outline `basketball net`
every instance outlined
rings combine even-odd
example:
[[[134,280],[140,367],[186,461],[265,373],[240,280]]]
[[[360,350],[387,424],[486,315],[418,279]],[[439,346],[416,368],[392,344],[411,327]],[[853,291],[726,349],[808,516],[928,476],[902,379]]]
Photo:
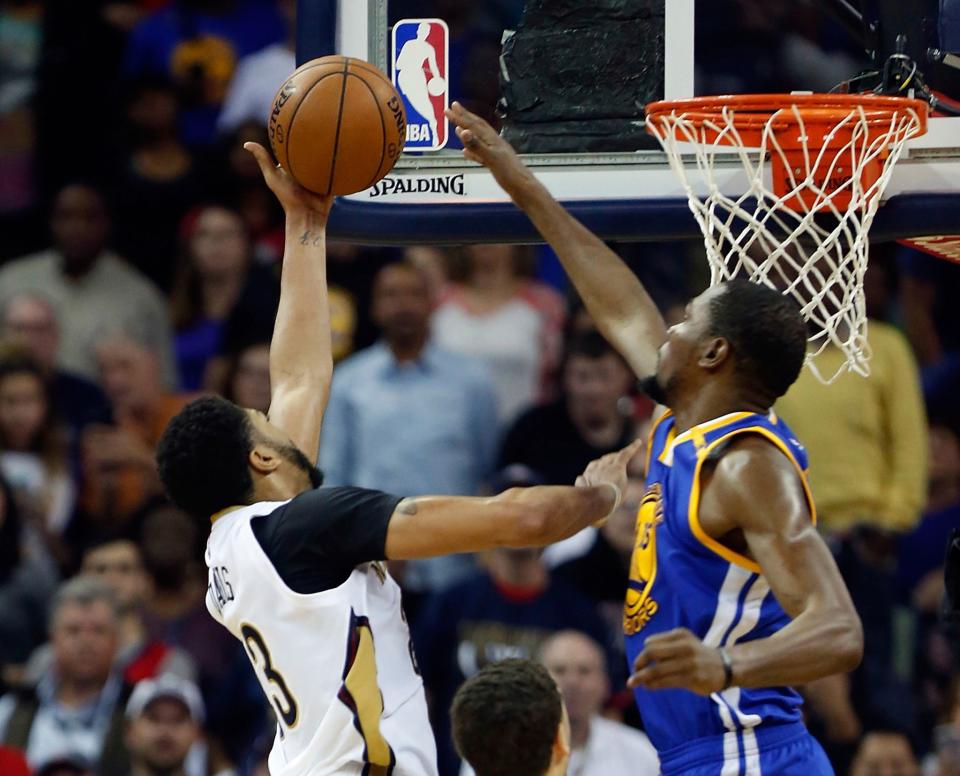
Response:
[[[650,104],[647,109],[647,129],[658,138],[687,195],[690,208],[702,230],[713,286],[739,276],[772,287],[796,299],[811,331],[806,362],[820,382],[830,383],[847,370],[869,376],[866,308],[863,288],[868,256],[868,233],[893,169],[908,140],[925,132],[927,108],[921,100],[855,95],[758,95],[742,97],[703,98]],[[734,197],[722,191],[722,179],[732,160],[746,172],[747,189]],[[847,360],[831,374],[823,374],[817,365],[817,357],[832,345],[840,349]]]

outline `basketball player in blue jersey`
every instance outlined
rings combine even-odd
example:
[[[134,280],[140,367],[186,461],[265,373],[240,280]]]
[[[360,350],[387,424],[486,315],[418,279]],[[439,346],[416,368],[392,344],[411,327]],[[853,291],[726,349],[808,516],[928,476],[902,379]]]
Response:
[[[805,476],[807,464],[804,448],[770,408],[798,376],[805,356],[806,328],[794,303],[771,289],[744,281],[728,282],[705,291],[687,306],[685,320],[669,328],[639,281],[619,258],[559,205],[490,126],[455,103],[448,116],[456,125],[468,159],[484,164],[555,250],[601,331],[629,362],[651,396],[669,409],[659,413],[649,439],[647,488],[640,510],[623,622],[633,689],[647,732],[658,750],[663,773],[723,776],[741,774],[830,774],[830,763],[801,722],[800,696],[790,687],[853,669],[862,657],[862,627],[832,557],[815,528],[815,508]]]

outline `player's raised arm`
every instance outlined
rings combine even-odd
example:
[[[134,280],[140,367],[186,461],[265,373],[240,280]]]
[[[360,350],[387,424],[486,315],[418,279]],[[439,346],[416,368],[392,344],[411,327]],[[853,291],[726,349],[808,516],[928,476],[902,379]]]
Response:
[[[601,332],[629,363],[638,377],[643,378],[655,373],[658,349],[666,337],[666,328],[661,314],[635,275],[614,252],[563,208],[523,163],[511,147],[486,121],[454,102],[446,116],[457,125],[456,131],[464,145],[464,156],[487,167],[504,190],[527,215],[556,253]]]
[[[643,444],[639,440],[623,449],[592,462],[577,482],[577,487],[549,486],[510,489],[497,496],[486,498],[435,496],[403,499],[397,507],[387,528],[386,555],[391,560],[423,558],[461,552],[474,552],[501,547],[519,547],[542,546],[564,539],[609,516],[618,506],[627,481],[626,466]]]
[[[863,645],[862,626],[831,554],[812,522],[807,499],[793,464],[764,439],[747,436],[735,442],[703,487],[699,513],[701,523],[714,536],[742,533],[748,554],[756,561],[772,593],[793,621],[769,637],[739,643],[726,648],[727,670],[720,649],[703,644],[692,632],[682,628],[649,637],[635,662],[630,685],[658,689],[682,687],[705,695],[732,686],[751,688],[804,684],[823,677],[852,670],[860,661]]]
[[[280,301],[270,351],[271,403],[269,420],[283,430],[311,461],[316,461],[322,417],[328,401],[333,369],[326,272],[325,229],[333,197],[313,194],[297,184],[287,172],[274,163],[266,149],[255,143],[246,143],[244,147],[255,156],[267,184],[277,197],[284,209],[286,225]]]

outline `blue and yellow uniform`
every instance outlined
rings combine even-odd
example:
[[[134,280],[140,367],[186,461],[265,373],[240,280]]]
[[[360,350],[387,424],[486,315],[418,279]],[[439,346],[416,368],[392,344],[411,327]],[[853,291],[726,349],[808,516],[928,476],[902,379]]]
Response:
[[[671,412],[661,417],[651,431],[647,467],[647,488],[640,507],[624,613],[627,656],[631,666],[649,635],[682,627],[689,629],[708,645],[717,647],[769,637],[791,621],[774,597],[756,562],[731,550],[706,534],[699,523],[700,471],[705,462],[721,454],[727,442],[742,434],[758,434],[780,449],[795,466],[806,491],[812,516],[815,520],[814,504],[806,481],[806,452],[786,425],[775,416],[738,411],[677,434]],[[833,773],[825,756],[801,723],[801,697],[790,687],[744,689],[733,687],[705,698],[687,690],[634,691],[646,731],[659,752],[663,774],[714,774],[721,776],[801,773],[805,776]]]

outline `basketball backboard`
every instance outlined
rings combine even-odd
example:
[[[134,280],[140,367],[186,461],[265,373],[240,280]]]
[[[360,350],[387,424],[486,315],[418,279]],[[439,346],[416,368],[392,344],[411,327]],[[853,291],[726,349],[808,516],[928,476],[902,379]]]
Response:
[[[481,241],[536,242],[536,232],[484,169],[464,161],[453,133],[422,119],[430,111],[441,117],[444,100],[460,99],[475,111],[495,119],[497,101],[505,95],[515,116],[527,111],[533,120],[510,138],[521,143],[539,130],[538,116],[549,113],[558,93],[569,89],[572,109],[577,98],[587,105],[593,96],[592,87],[608,68],[624,86],[626,95],[642,95],[644,102],[693,96],[705,69],[709,69],[693,0],[610,0],[589,4],[561,0],[477,0],[301,0],[297,56],[301,61],[332,52],[362,58],[396,76],[402,45],[418,38],[439,56],[435,66],[422,58],[421,86],[404,88],[410,129],[408,149],[388,177],[369,189],[338,200],[330,224],[331,235],[343,240],[374,244],[447,244]],[[662,151],[642,133],[642,106],[619,102],[634,113],[632,121],[614,107],[626,130],[614,127],[613,150],[597,150],[592,127],[581,133],[582,146],[555,151],[558,138],[538,136],[532,143],[552,150],[523,153],[525,161],[552,193],[589,227],[608,240],[653,240],[699,238],[701,233],[688,208],[686,196]],[[932,118],[927,135],[912,141],[895,170],[871,233],[876,239],[955,233],[960,219],[960,118]],[[601,33],[591,38],[579,16],[587,5],[607,19],[605,30],[638,31],[635,80],[617,71],[622,61],[606,54],[616,46]],[[737,195],[747,187],[741,164],[731,158],[729,165],[718,163],[717,181],[726,194]],[[763,59],[748,50],[739,52],[748,66]],[[588,54],[604,65],[591,69],[583,64]],[[532,88],[520,89],[518,74],[531,80]],[[561,133],[559,146],[578,144]],[[560,117],[578,128],[577,115]],[[781,88],[818,88],[801,82]],[[437,150],[423,150],[438,145],[443,133],[445,145]],[[433,92],[427,94],[427,84],[436,77]]]

